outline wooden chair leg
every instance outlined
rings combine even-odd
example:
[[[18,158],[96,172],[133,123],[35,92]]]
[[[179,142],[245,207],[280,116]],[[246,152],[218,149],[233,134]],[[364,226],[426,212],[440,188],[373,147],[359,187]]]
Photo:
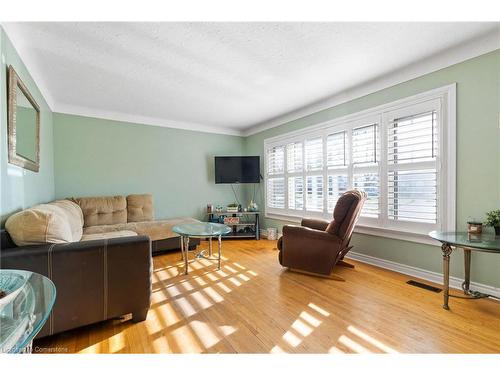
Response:
[[[288,268],[289,271],[317,277],[325,278],[333,280],[345,282],[345,279],[335,274],[331,273],[330,275],[326,275],[312,272],[291,268]]]
[[[355,266],[342,260],[341,260],[337,262],[336,265],[345,267],[350,268],[355,268]]]

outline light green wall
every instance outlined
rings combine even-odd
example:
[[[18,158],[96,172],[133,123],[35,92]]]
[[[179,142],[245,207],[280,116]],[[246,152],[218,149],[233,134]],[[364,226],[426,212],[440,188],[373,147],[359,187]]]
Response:
[[[213,181],[213,155],[263,155],[263,143],[264,139],[342,116],[431,89],[457,82],[457,227],[462,230],[468,216],[483,217],[485,211],[500,207],[500,132],[499,128],[500,88],[500,51],[496,51],[285,124],[246,138],[188,131],[104,120],[56,113],[52,115],[45,101],[5,33],[0,30],[1,65],[0,78],[1,93],[0,142],[0,212],[2,224],[7,216],[13,212],[38,203],[65,197],[150,192],[155,196],[156,217],[191,216],[202,218],[206,203],[225,204],[234,200],[230,187],[226,185],[215,185]],[[41,166],[39,174],[7,164],[7,110],[6,73],[9,63],[14,66],[41,108]],[[408,242],[356,234],[353,239],[355,251],[381,258],[437,272],[441,272],[441,256],[438,248]],[[474,253],[472,266],[473,280],[500,288],[500,256]],[[452,275],[462,276],[461,252],[452,255]],[[281,227],[285,222],[265,219],[262,227]],[[263,207],[263,185],[257,202]],[[242,188],[248,201],[251,189]]]
[[[457,229],[464,230],[467,217],[483,218],[486,211],[500,207],[500,131],[499,127],[500,105],[500,50],[493,52],[435,72],[319,112],[248,137],[245,144],[247,154],[263,156],[263,145],[264,139],[302,128],[442,86],[457,82]],[[354,251],[432,271],[441,272],[441,255],[437,247],[366,235],[354,234],[353,239]],[[500,256],[496,255],[473,253],[472,276],[474,281],[500,287]],[[452,257],[452,275],[463,276],[463,263],[461,252],[456,252]],[[263,227],[281,227],[286,222],[264,219]],[[263,205],[263,188],[258,202]]]
[[[85,196],[113,195],[148,192],[153,194],[156,218],[165,218],[179,216],[190,216],[201,218],[206,209],[206,203],[223,204],[235,201],[230,185],[215,185],[214,180],[214,155],[240,155],[243,150],[243,137],[221,135],[106,120],[58,113],[54,113],[54,122],[56,194],[57,198]]]
[[[29,207],[38,203],[53,200],[54,196],[54,174],[53,135],[52,113],[35,83],[4,31],[0,27],[0,47],[1,51],[0,72],[0,189],[1,200],[0,207],[0,221],[2,225],[7,217],[14,212]],[[9,65],[13,65],[16,71],[27,87],[41,109],[40,126],[40,169],[38,173],[23,169],[8,163],[7,134],[7,70]]]

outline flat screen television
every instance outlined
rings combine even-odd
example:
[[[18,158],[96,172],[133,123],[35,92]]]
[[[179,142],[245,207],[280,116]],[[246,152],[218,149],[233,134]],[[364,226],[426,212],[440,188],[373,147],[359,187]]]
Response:
[[[218,184],[247,183],[260,183],[260,156],[215,156],[215,183]]]

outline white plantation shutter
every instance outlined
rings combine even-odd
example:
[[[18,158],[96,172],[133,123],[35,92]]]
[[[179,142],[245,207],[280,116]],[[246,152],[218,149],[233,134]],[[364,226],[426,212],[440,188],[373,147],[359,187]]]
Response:
[[[303,149],[302,142],[294,142],[286,146],[287,154],[287,172],[291,173],[296,172],[301,172],[303,169]]]
[[[328,205],[327,212],[332,213],[339,197],[349,189],[349,183],[347,174],[342,174],[338,175],[328,175],[328,196],[327,205]]]
[[[437,176],[435,168],[427,170],[397,171],[389,171],[388,180],[388,211],[389,219],[411,221],[426,223],[437,223]]]
[[[340,196],[350,189],[358,189],[366,192],[368,198],[363,208],[358,224],[366,232],[375,232],[400,238],[407,232],[425,236],[431,230],[453,230],[455,213],[453,202],[455,198],[454,172],[455,160],[455,126],[453,101],[455,97],[455,89],[443,88],[351,115],[324,124],[265,140],[266,192],[266,214],[292,218],[315,217],[330,219]]]
[[[389,164],[413,163],[413,162],[433,160],[437,153],[437,139],[436,114],[435,110],[426,113],[410,116],[400,119],[396,119],[389,124],[388,133],[388,160]]]
[[[353,182],[353,188],[364,191],[367,195],[367,200],[364,205],[361,213],[361,217],[378,218],[379,214],[380,182],[378,165],[379,143],[378,124],[370,124],[352,129],[352,144]]]
[[[285,208],[285,188],[284,177],[278,178],[269,178],[267,185],[267,205],[272,208],[276,208],[283,209]]]
[[[329,168],[338,167],[344,167],[346,164],[346,132],[342,131],[334,134],[327,135],[327,165]]]
[[[437,120],[437,112],[434,110],[394,119],[388,123],[388,216],[389,220],[436,224],[438,219],[438,184],[436,159],[438,147]]]
[[[378,173],[364,173],[360,174],[353,174],[353,184],[354,188],[366,192],[367,198],[363,207],[361,215],[367,217],[377,218],[379,214],[379,178]]]
[[[316,175],[314,176],[307,176],[306,195],[306,209],[309,211],[323,212],[323,175]]]
[[[319,138],[310,139],[306,140],[305,145],[305,149],[306,171],[312,171],[321,170],[323,167],[323,140],[320,136]]]
[[[274,147],[268,150],[267,157],[267,173],[271,175],[276,174],[280,174],[284,172],[284,145],[279,147]]]
[[[288,177],[288,208],[294,210],[302,210],[304,207],[304,180],[302,176],[298,176],[294,177]]]
[[[378,128],[376,124],[373,124],[353,129],[352,134],[352,163],[361,166],[377,163],[378,158],[378,134],[377,130]]]

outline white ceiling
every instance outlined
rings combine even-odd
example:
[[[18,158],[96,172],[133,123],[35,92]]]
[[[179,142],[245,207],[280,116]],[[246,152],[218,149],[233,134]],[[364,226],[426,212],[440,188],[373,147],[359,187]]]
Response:
[[[499,23],[106,23],[52,23],[4,23],[4,27],[54,111],[167,126],[234,134],[247,134],[255,129],[276,124],[288,114],[329,97],[333,97],[419,62],[423,62],[466,44],[498,32]]]

